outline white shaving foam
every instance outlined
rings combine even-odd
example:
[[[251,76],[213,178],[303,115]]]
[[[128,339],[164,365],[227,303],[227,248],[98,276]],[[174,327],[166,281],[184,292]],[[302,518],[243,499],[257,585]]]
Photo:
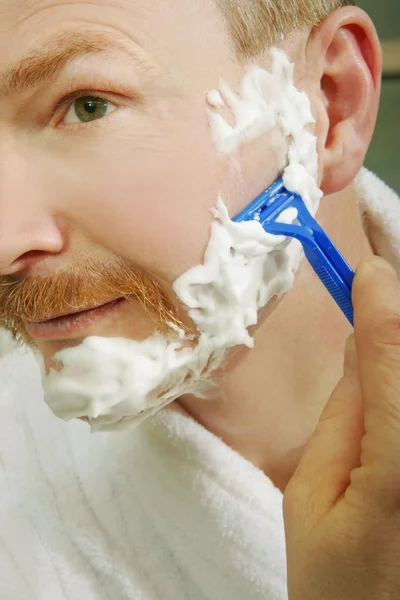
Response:
[[[207,98],[208,103],[212,106],[216,108],[222,108],[225,104],[219,91],[217,90],[213,90],[208,93]]]
[[[144,342],[121,339],[88,338],[79,346],[60,351],[54,357],[64,365],[60,371],[52,370],[46,375],[43,359],[39,357],[46,402],[57,416],[65,420],[81,417],[87,418],[93,431],[133,428],[184,393],[203,397],[213,371],[220,366],[228,350],[238,345],[255,346],[248,329],[257,324],[259,311],[273,298],[290,290],[294,282],[294,275],[302,255],[298,242],[266,233],[258,221],[236,224],[231,219],[221,197],[214,209],[210,240],[203,264],[191,269],[175,282],[173,290],[198,328],[198,344],[189,348],[184,332],[173,330],[170,339],[156,333]],[[237,93],[224,83],[208,95],[211,135],[216,148],[223,154],[231,153],[244,143],[277,127],[284,132],[287,143],[288,165],[284,173],[284,182],[288,189],[301,195],[314,215],[322,195],[316,183],[317,163],[316,139],[307,129],[314,121],[307,96],[295,88],[293,81],[294,68],[282,51],[272,50],[272,73],[253,65],[247,69]],[[221,107],[230,107],[236,124],[230,126],[218,112]],[[289,209],[281,218],[292,223],[298,215]]]

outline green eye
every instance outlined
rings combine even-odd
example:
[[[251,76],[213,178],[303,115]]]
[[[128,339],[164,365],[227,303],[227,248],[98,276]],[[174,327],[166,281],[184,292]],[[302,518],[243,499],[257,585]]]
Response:
[[[67,123],[87,123],[104,118],[115,108],[110,102],[101,98],[85,96],[74,101],[69,110],[64,120]]]

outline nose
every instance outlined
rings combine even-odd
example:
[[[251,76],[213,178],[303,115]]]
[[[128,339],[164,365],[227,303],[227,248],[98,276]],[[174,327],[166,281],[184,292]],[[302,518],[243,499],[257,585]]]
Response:
[[[37,182],[34,186],[35,177],[28,183],[27,172],[24,168],[16,170],[10,163],[15,161],[7,161],[10,168],[2,168],[0,180],[0,276],[11,275],[25,270],[38,261],[51,255],[60,253],[63,247],[63,235],[56,218],[52,213],[50,207],[45,205],[45,197]],[[21,168],[21,160],[18,164]]]
[[[2,206],[0,210],[0,276],[9,275],[26,270],[33,263],[47,257],[61,252],[63,245],[62,233],[51,215],[41,214],[37,211],[29,211],[23,205],[7,212],[7,216]]]

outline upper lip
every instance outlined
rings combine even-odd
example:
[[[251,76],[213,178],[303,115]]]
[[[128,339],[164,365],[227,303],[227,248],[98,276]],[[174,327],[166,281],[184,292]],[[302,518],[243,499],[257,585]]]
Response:
[[[80,313],[87,312],[94,309],[100,308],[115,301],[120,298],[114,298],[100,304],[97,303],[91,306],[87,307],[83,309],[82,308],[78,309],[72,309],[68,311],[57,313],[51,315],[47,315],[46,318],[37,320],[29,320],[28,322],[33,324],[37,324],[46,323],[53,320],[64,317],[69,316],[75,315]]]

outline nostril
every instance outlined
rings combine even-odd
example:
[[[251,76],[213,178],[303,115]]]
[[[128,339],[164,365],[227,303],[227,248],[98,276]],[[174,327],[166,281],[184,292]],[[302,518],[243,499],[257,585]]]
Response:
[[[52,215],[42,215],[35,212],[32,216],[27,212],[23,215],[25,220],[16,219],[8,224],[2,224],[0,235],[0,275],[14,274],[35,268],[38,264],[43,265],[50,258],[61,254],[66,245],[65,227],[58,223]]]
[[[45,251],[38,251],[30,251],[25,253],[21,255],[13,262],[11,267],[14,272],[18,270],[26,269],[30,265],[46,257],[49,253]]]
[[[29,259],[30,260],[38,259],[43,258],[43,256],[47,253],[44,251],[29,251],[19,257],[16,262]]]

